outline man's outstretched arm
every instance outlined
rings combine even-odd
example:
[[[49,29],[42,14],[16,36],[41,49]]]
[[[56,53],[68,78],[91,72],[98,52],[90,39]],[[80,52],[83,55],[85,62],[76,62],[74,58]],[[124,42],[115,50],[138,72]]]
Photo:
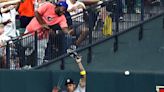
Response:
[[[76,60],[76,64],[77,63],[80,70],[81,80],[80,78],[80,83],[79,83],[82,88],[84,88],[86,85],[86,72],[81,62],[81,56],[77,56]]]

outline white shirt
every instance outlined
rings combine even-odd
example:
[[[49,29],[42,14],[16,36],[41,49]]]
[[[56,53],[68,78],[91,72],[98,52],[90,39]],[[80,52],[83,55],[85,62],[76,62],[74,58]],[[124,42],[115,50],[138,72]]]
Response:
[[[15,9],[16,8],[12,9],[8,12],[6,13],[2,13],[2,15],[0,15],[0,21],[1,23],[6,21],[10,19],[11,21],[11,22],[4,26],[4,33],[0,35],[0,41],[1,43],[4,42],[2,43],[6,42],[6,41],[11,39],[11,37],[16,37],[17,36],[16,29],[16,25],[15,21],[16,19],[15,18],[17,13]]]
[[[78,83],[78,85],[74,92],[86,92],[86,88],[84,87],[82,88]]]
[[[16,18],[15,20],[16,16],[17,13],[15,9],[10,10],[9,12],[1,14],[3,15],[1,16],[0,17],[0,21],[4,22],[10,19],[11,21],[11,22],[4,26],[4,31],[3,35],[6,35],[12,37],[16,37],[16,23],[15,22]]]
[[[66,2],[68,5],[68,9],[66,10],[69,10],[73,8],[74,7],[78,7],[76,6],[81,5],[85,8],[86,8],[83,2],[78,1],[77,0],[75,4],[72,4],[70,0],[66,0]],[[72,20],[75,21],[83,21],[83,12],[82,14],[78,14],[78,15],[72,17]],[[75,11],[70,12],[70,14],[71,16],[81,12],[84,10],[81,8],[79,9],[78,9]]]

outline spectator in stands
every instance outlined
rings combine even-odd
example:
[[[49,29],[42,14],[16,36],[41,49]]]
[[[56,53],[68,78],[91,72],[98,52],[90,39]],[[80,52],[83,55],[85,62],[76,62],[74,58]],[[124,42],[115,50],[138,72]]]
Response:
[[[75,42],[74,44],[77,46],[79,46],[84,39],[85,39],[87,35],[89,30],[86,24],[87,23],[84,23],[83,15],[84,14],[79,12],[83,12],[84,8],[85,10],[86,8],[83,2],[82,2],[75,0],[66,0],[67,4],[68,4],[68,8],[67,11],[71,13],[70,14],[72,17],[73,25],[75,26],[74,29],[74,30],[76,34],[74,35],[79,35],[79,36]],[[81,14],[78,14],[79,13]],[[78,15],[75,15],[76,14]]]
[[[13,1],[9,0],[0,0],[0,14],[1,16],[2,12],[6,11],[10,8],[6,8],[2,10],[1,9],[5,6],[6,6],[19,3],[20,2],[22,1],[20,0],[11,0]],[[0,23],[2,29],[4,26],[4,23],[2,21]],[[3,32],[3,30],[1,30],[0,35],[1,34],[3,34],[1,32]],[[5,11],[5,9],[6,9],[6,10]]]
[[[141,0],[136,0],[135,9],[135,13],[140,14],[141,12]]]
[[[120,20],[123,20],[123,4],[122,0],[117,0],[118,9],[118,13],[119,15],[118,16]]]
[[[59,4],[55,5],[49,2],[44,3],[43,5],[39,7],[37,11],[35,12],[35,16],[31,21],[26,28],[25,34],[26,33],[30,33],[30,31],[33,35],[33,32],[37,31],[39,36],[38,41],[38,58],[37,62],[38,60],[38,65],[41,65],[43,62],[44,55],[45,53],[45,49],[47,46],[48,37],[50,30],[51,30],[49,26],[51,26],[57,24],[59,25],[64,33],[70,35],[74,32],[73,31],[69,31],[65,16],[64,17],[64,12],[65,12],[68,6],[65,1],[64,3],[62,0],[62,2],[58,2],[58,3]],[[34,40],[30,40],[29,43],[27,40],[29,39],[25,38],[23,42],[23,46],[27,46],[29,45],[33,47],[34,48],[33,46],[34,42]],[[27,34],[26,36],[28,36]]]
[[[80,70],[80,75],[81,77],[79,81],[79,83],[77,86],[76,84],[71,78],[67,78],[65,82],[65,85],[67,90],[65,91],[61,91],[64,92],[86,92],[86,72],[81,62],[81,58],[79,55],[76,59],[76,63],[77,63]],[[60,90],[55,86],[52,91],[53,92],[57,92]]]
[[[24,2],[21,2],[19,6],[18,13],[19,11],[20,21],[20,28],[26,28],[26,26],[27,26],[34,16],[34,0],[24,0]],[[28,9],[27,7],[28,5]]]
[[[135,13],[140,14],[142,12],[140,11],[141,5],[141,0],[125,0],[125,3],[127,7],[126,6],[127,10],[127,13]]]
[[[32,19],[34,16],[34,4],[36,0],[25,0],[19,4],[19,6],[18,11],[19,15],[20,29],[19,27],[20,34],[23,34],[26,28],[26,27]],[[19,50],[18,54],[20,58],[21,63],[20,66],[23,67],[21,66],[25,65],[26,62],[25,55],[23,47],[22,50]],[[28,9],[27,7],[28,5]]]
[[[127,8],[127,13],[134,13],[135,11],[135,5],[136,1],[134,0],[125,0],[125,1]]]
[[[72,48],[76,48],[76,46],[79,46],[81,42],[85,39],[87,32],[84,31],[86,30],[83,30],[82,30],[81,34],[80,35],[77,40],[78,41],[74,41],[76,42],[72,44],[74,44],[76,45],[71,45],[72,43],[73,41],[72,42],[72,37],[68,36],[65,36],[64,43],[64,45],[61,51],[61,48],[59,52],[60,52],[57,56],[61,55],[61,54],[65,53],[65,52],[68,47]],[[69,12],[67,12],[69,11],[65,12],[65,15],[67,19],[67,24],[68,24],[70,29],[74,31],[74,29],[72,28],[74,24],[72,22],[71,16]],[[71,1],[63,0],[57,0],[58,2],[63,1],[69,2]],[[84,27],[82,26],[84,24],[80,23],[83,24],[81,25],[81,29],[83,27],[83,29],[85,28],[85,25]],[[81,19],[82,18],[84,17],[82,16],[81,16],[80,20],[81,21],[83,21],[83,19]],[[56,27],[56,30],[60,30],[60,28],[57,29]],[[55,55],[52,55],[56,57],[56,53]],[[74,33],[76,33],[75,31]],[[69,8],[69,5],[68,6]]]
[[[56,36],[55,37],[56,33],[55,35],[53,34],[49,35],[49,39],[46,50],[45,55],[44,62],[49,62],[47,61],[55,58],[65,53],[67,48],[72,44],[72,40],[70,36],[62,34],[63,33],[60,33]],[[64,15],[65,15],[67,22],[69,30],[70,29],[72,29],[72,21],[70,13],[67,11],[65,11]],[[53,29],[53,32],[57,31],[62,30],[60,26],[57,24],[50,27],[51,28]],[[56,2],[65,1],[63,0],[59,0]]]
[[[5,42],[11,39],[12,38],[16,37],[16,36],[20,34],[16,34],[19,32],[16,31],[16,27],[15,18],[17,13],[16,12],[16,7],[17,9],[18,5],[8,5],[10,6],[6,6],[2,8],[1,7],[1,11],[2,15],[1,13],[0,18],[1,28],[4,28],[1,30],[5,32],[1,33],[0,38],[0,43],[1,45],[5,45]]]
[[[158,0],[144,0],[144,5],[145,13],[150,15],[149,16],[149,17],[153,17],[152,16],[154,13],[152,11],[153,8],[160,5],[160,1]]]
[[[7,41],[17,36],[18,34],[17,30],[16,29],[15,17],[17,13],[16,12],[17,7],[19,6],[16,4],[20,2],[20,0],[19,1],[17,0],[13,1],[9,2],[11,1],[0,3],[1,5],[2,3],[2,7],[0,9],[1,10],[0,13],[1,11],[0,18],[0,52],[3,59],[3,62],[0,62],[4,64],[3,65],[5,64],[5,48],[2,46],[6,45],[6,41]],[[10,5],[11,4],[13,5]]]

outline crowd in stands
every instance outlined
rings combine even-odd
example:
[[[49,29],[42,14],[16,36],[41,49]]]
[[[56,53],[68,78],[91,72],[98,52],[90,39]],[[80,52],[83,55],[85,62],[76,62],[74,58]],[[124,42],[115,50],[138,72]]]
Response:
[[[51,39],[56,39],[56,34],[61,32],[65,34],[60,36],[60,39],[67,39],[67,42],[61,43],[59,43],[63,45],[57,47],[59,48],[55,48],[56,51],[61,50],[63,50],[61,54],[65,53],[65,52],[67,48],[76,49],[82,42],[87,36],[89,32],[89,25],[87,18],[82,12],[87,8],[91,6],[91,5],[100,4],[104,1],[102,0],[58,0],[48,0],[50,1],[42,0],[0,0],[0,56],[2,56],[1,62],[4,66],[6,62],[5,59],[5,53],[6,55],[5,48],[6,42],[18,36],[20,36],[20,32],[16,27],[16,16],[20,16],[18,18],[20,22],[20,28],[26,29],[25,30],[24,34],[24,39],[21,44],[22,46],[26,48],[24,52],[26,53],[24,54],[32,54],[30,53],[34,51],[34,43],[35,41],[33,36],[35,31],[39,32],[38,33],[38,42],[37,40],[38,48],[38,54],[37,65],[41,65],[43,63],[48,61],[45,60],[49,60],[48,54],[50,50],[55,47],[51,47],[50,44],[57,44]],[[123,18],[123,14],[126,13],[136,13],[140,14],[141,0],[115,0],[117,4],[118,2],[119,16],[120,20],[124,19]],[[149,6],[154,5],[159,3],[164,6],[164,4],[163,0],[144,0],[144,4]],[[100,13],[102,21],[106,20],[104,19],[108,14],[105,12]],[[113,6],[116,4],[112,4],[106,9],[107,11],[112,12]],[[73,39],[73,35],[74,36],[78,37],[75,39]],[[27,64],[26,62],[22,67]],[[63,47],[60,50],[59,47]],[[87,22],[84,23],[84,21],[87,21]],[[28,49],[30,46],[30,50]]]

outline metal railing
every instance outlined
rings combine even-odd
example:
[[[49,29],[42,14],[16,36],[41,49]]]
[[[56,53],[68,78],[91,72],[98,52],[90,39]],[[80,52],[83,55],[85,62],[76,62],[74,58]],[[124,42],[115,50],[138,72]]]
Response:
[[[123,12],[124,8],[122,7],[121,6],[122,11],[120,11],[120,2],[117,0],[115,1],[106,1],[101,4],[91,6],[84,11],[79,13],[72,16],[73,25],[73,29],[76,30],[89,30],[88,36],[86,36],[84,41],[79,45],[77,51],[80,51],[84,49],[88,49],[88,62],[89,64],[92,60],[92,46],[102,42],[109,39],[114,38],[114,44],[113,49],[115,53],[118,49],[118,42],[119,38],[118,37],[119,35],[128,31],[136,27],[140,27],[139,36],[139,40],[142,40],[143,34],[143,28],[142,24],[144,24],[146,19],[154,18],[154,16],[163,12],[162,9],[161,11],[162,6],[157,5],[152,8],[153,7],[146,6],[143,0],[141,0],[140,12]],[[64,53],[66,53],[66,49],[73,43],[73,41],[78,39],[78,35],[72,36],[71,37],[62,33],[62,31],[57,29],[52,26],[53,31],[50,32],[48,44],[47,41],[43,41],[42,44],[47,44],[47,48],[45,48],[45,55],[41,55],[40,52],[44,49],[40,50],[41,46],[42,46],[38,38],[39,33],[36,32],[31,35],[21,36],[7,42],[6,49],[6,58],[4,62],[5,62],[5,68],[15,69],[19,69],[23,67],[25,65],[31,65],[32,67],[37,66],[34,68],[39,68],[52,63],[56,61],[57,60],[61,60],[61,69],[64,69],[64,58],[68,56],[69,55]],[[113,34],[111,35],[107,35],[103,33],[104,21],[106,20],[106,16],[110,16],[108,17],[112,19],[112,26],[111,26]],[[41,62],[40,60],[39,62],[38,57],[42,58]],[[78,22],[78,25],[73,23]],[[83,15],[84,16],[79,16],[79,15]],[[105,30],[105,32],[109,32],[107,31]]]

